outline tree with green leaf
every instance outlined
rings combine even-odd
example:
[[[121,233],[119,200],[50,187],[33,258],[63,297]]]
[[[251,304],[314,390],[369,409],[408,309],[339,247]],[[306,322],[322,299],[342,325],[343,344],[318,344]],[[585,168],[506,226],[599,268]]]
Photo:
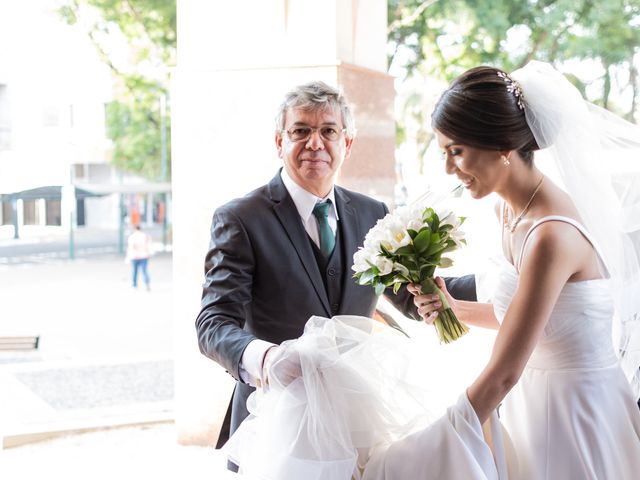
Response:
[[[168,93],[168,70],[175,64],[176,50],[176,0],[62,0],[58,12],[67,23],[84,29],[104,62],[108,65],[114,75],[114,100],[106,106],[107,135],[114,143],[112,162],[116,167],[155,180],[165,180],[169,178],[170,152],[169,139],[171,135],[166,135],[166,157],[164,166],[162,160],[162,127],[165,120],[167,132],[170,127],[167,97]],[[167,105],[166,111],[162,112],[162,103]]]
[[[571,71],[570,67],[562,68],[571,62],[592,64],[588,78],[577,73],[567,75],[581,92],[591,101],[635,121],[638,97],[638,74],[635,62],[640,46],[640,0],[388,0],[388,17],[389,65],[393,72],[401,71],[405,81],[416,77],[435,78],[447,83],[468,68],[483,64],[493,65],[509,71],[515,70],[533,59],[549,62],[562,71]],[[428,114],[417,107],[425,101],[419,90],[407,96],[398,132],[404,133],[407,123],[429,124]],[[433,138],[428,132],[417,132],[418,155],[422,155]],[[615,103],[611,98],[614,82],[617,86]]]

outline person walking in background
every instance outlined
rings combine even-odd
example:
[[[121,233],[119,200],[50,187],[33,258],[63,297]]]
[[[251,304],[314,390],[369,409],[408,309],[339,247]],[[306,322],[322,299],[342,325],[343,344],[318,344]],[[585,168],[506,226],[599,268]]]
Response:
[[[150,280],[148,272],[148,261],[151,255],[151,237],[147,234],[141,231],[140,225],[136,225],[134,232],[128,237],[128,246],[126,258],[131,262],[133,270],[132,271],[132,286],[137,289],[138,271],[141,270],[147,290],[150,290]]]

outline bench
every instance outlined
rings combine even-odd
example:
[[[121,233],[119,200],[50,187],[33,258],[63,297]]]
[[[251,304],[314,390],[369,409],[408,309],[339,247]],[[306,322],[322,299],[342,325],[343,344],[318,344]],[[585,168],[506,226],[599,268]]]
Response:
[[[13,335],[11,336],[0,336],[0,351],[5,350],[34,350],[38,348],[39,342],[39,335]]]

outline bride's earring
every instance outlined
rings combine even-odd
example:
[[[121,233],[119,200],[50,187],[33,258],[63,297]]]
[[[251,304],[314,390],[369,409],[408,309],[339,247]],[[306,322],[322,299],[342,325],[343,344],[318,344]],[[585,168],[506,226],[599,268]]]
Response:
[[[502,161],[505,166],[509,166],[510,164],[510,160],[504,155],[502,155],[501,158]]]

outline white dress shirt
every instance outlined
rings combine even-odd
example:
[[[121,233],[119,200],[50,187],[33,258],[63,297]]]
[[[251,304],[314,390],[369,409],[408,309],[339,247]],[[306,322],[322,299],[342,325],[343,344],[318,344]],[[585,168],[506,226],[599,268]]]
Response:
[[[316,204],[328,199],[332,201],[328,214],[328,223],[335,236],[337,228],[338,214],[335,201],[335,192],[333,186],[326,197],[320,198],[307,191],[294,181],[283,168],[281,172],[281,178],[296,207],[305,230],[314,243],[319,247],[319,239],[317,218],[313,215],[313,210]],[[261,384],[264,384],[262,370],[263,359],[268,349],[276,345],[256,338],[250,342],[243,353],[239,371],[241,380],[255,387],[259,378]]]

